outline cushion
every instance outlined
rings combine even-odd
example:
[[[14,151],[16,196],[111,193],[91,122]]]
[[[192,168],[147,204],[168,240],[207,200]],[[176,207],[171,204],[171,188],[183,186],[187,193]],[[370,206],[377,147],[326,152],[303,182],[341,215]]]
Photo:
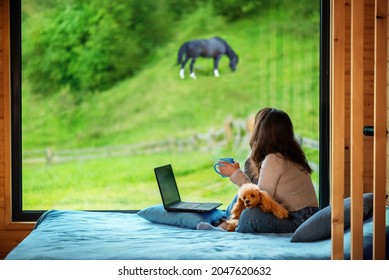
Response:
[[[318,211],[297,228],[292,237],[290,242],[311,242],[331,238],[331,208],[332,207],[328,206]],[[365,193],[363,196],[363,218],[364,220],[369,217],[373,207],[373,193]],[[349,196],[348,198],[344,199],[344,229],[350,228],[350,214],[351,200]]]
[[[187,212],[170,212],[165,210],[162,204],[159,204],[140,210],[137,214],[143,218],[151,222],[193,229],[196,229],[197,224],[201,222],[205,222],[212,223],[216,222],[223,217],[225,217],[225,213],[221,210],[215,209],[211,211],[203,213]]]

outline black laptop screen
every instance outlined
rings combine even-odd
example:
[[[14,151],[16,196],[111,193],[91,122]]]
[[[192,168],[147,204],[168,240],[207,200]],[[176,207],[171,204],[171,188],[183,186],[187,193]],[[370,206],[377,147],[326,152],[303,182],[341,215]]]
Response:
[[[155,169],[155,173],[161,194],[163,201],[165,205],[169,205],[180,202],[180,198],[177,187],[175,179],[171,165],[168,165],[156,168]]]

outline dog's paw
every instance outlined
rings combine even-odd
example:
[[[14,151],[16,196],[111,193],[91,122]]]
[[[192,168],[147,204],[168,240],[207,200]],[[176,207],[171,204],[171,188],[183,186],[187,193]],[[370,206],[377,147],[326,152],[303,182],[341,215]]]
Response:
[[[284,219],[289,217],[289,214],[287,210],[285,209],[280,209],[274,213],[275,216],[280,219]]]
[[[236,229],[238,225],[239,220],[235,219],[231,219],[226,221],[227,222],[227,226],[226,230],[230,232],[234,232]]]

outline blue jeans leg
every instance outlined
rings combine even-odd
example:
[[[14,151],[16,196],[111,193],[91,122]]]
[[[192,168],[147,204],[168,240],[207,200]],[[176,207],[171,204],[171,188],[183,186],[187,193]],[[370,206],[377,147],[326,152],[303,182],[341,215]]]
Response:
[[[289,219],[279,219],[272,214],[263,212],[260,208],[250,208],[244,210],[241,215],[238,228],[236,230],[237,232],[246,233],[287,233],[294,232],[297,227],[293,220]]]
[[[238,198],[238,195],[236,195],[233,200],[232,200],[230,204],[225,211],[227,219],[228,217],[229,219],[230,214],[231,216],[231,211],[233,206],[236,202]]]

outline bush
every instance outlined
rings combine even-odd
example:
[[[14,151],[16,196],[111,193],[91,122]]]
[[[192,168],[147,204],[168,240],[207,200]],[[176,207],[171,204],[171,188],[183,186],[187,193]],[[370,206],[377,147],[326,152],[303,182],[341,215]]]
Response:
[[[39,16],[32,16],[25,19],[23,23],[23,30],[28,30],[23,37],[23,57],[27,58],[23,65],[24,73],[31,83],[33,91],[48,95],[64,87],[68,87],[73,92],[82,92],[99,91],[109,88],[116,82],[133,74],[140,69],[155,46],[163,44],[169,37],[170,23],[168,13],[162,1],[111,0],[97,1],[90,0],[86,1],[79,1],[59,2],[55,5],[39,13]]]

